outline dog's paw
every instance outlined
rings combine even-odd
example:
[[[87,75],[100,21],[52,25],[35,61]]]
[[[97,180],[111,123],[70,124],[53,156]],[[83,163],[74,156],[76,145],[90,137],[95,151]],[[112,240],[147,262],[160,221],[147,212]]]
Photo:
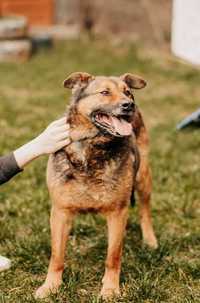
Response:
[[[149,237],[148,239],[144,239],[144,244],[148,246],[149,248],[153,249],[157,249],[158,248],[158,244],[157,240],[155,236],[151,236],[153,237]]]
[[[42,299],[46,298],[51,294],[55,294],[57,292],[60,285],[61,284],[57,285],[49,285],[44,283],[41,287],[38,288],[35,294],[35,298],[38,299]]]
[[[120,294],[120,292],[119,287],[112,288],[104,287],[103,285],[100,295],[103,298],[101,299],[107,300],[111,299],[116,296],[119,296]]]

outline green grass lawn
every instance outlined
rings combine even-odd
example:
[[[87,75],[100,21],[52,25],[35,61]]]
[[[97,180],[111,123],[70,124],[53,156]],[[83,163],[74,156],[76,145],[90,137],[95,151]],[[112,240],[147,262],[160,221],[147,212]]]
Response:
[[[112,302],[159,303],[163,302],[178,303],[200,302],[200,146],[200,129],[176,133],[175,126],[178,121],[200,106],[200,71],[179,63],[168,57],[151,52],[147,49],[124,45],[112,46],[107,43],[97,42],[90,43],[82,41],[61,43],[51,50],[34,56],[27,64],[0,64],[0,154],[5,154],[36,136],[50,122],[62,114],[69,99],[69,93],[62,86],[62,82],[69,73],[76,71],[86,71],[94,74],[119,75],[128,71],[140,74],[148,81],[148,87],[142,91],[136,91],[136,100],[143,112],[151,136],[151,160],[153,172],[154,186],[152,209],[155,229],[159,242],[159,248],[154,252],[142,246],[140,229],[138,223],[137,204],[134,209],[130,209],[130,217],[124,247],[121,280],[122,296]],[[45,279],[50,253],[50,241],[49,220],[50,202],[45,182],[46,157],[42,157],[27,167],[24,172],[0,188],[0,253],[12,259],[12,270],[0,273],[0,302],[18,303],[37,302],[33,296],[35,290]],[[106,228],[104,220],[98,216],[89,215],[80,217],[76,220],[68,245],[63,284],[59,293],[51,298],[49,302],[78,303],[96,303],[101,301],[98,297],[103,273],[106,250]]]

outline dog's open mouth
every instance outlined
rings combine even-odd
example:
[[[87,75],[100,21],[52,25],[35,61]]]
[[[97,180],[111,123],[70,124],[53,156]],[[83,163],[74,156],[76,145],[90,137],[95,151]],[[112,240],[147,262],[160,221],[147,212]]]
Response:
[[[130,116],[123,115],[117,116],[110,114],[101,112],[98,112],[94,113],[92,118],[95,125],[113,135],[116,136],[120,137],[127,136],[131,135],[132,131],[132,126],[130,122],[129,123]]]

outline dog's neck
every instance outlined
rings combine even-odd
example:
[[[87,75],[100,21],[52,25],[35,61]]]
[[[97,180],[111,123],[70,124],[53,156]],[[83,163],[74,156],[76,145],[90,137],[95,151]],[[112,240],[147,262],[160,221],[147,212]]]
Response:
[[[73,107],[71,107],[68,114],[67,121],[70,127],[69,134],[69,136],[72,142],[76,142],[88,139],[93,138],[99,134],[99,130],[85,117],[77,112],[75,108]]]

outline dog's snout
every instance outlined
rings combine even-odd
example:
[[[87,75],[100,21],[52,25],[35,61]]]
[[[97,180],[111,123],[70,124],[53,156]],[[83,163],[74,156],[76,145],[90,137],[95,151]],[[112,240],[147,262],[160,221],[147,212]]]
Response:
[[[129,111],[133,109],[134,105],[134,103],[132,102],[125,102],[121,104],[122,109],[125,110]]]

